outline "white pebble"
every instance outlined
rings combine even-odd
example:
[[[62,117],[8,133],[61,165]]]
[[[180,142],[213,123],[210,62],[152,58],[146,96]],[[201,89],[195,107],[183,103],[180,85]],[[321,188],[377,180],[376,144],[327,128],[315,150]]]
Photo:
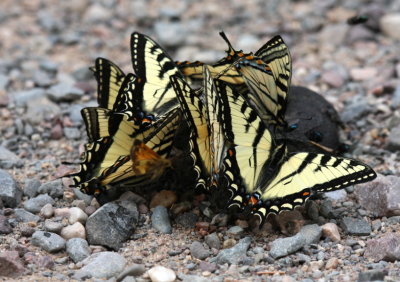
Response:
[[[85,224],[86,221],[88,217],[86,213],[81,209],[77,207],[71,207],[69,211],[69,216],[68,220],[70,224],[75,224],[73,223],[79,222],[83,224]]]
[[[176,277],[176,275],[174,271],[168,268],[161,266],[154,266],[154,267],[149,270],[148,269],[148,274],[152,282],[170,282],[175,281]]]

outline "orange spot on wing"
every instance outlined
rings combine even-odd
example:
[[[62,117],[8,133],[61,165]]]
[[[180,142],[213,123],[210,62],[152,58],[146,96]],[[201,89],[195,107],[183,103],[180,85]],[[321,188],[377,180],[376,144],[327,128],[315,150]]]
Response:
[[[257,204],[258,200],[256,197],[252,196],[251,197],[249,200],[249,204],[253,205]]]
[[[310,192],[303,192],[303,196],[309,196],[310,194]]]

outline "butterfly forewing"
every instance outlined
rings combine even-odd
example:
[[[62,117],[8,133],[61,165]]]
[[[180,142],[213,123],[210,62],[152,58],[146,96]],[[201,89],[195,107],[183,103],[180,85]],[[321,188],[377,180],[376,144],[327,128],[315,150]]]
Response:
[[[190,140],[189,144],[190,148],[190,156],[193,161],[193,166],[196,173],[197,187],[208,188],[207,181],[210,175],[212,168],[212,164],[210,146],[210,129],[207,120],[207,110],[200,98],[199,93],[195,91],[183,80],[177,77],[171,77],[171,81],[172,85],[175,90],[184,115],[190,130]]]
[[[94,74],[98,84],[98,101],[99,107],[109,109],[113,109],[115,104],[117,100],[118,93],[125,77],[124,72],[116,65],[112,62],[106,59],[102,58],[97,58],[95,63],[95,67],[93,68]]]
[[[221,81],[216,80],[215,82],[221,105],[221,122],[225,136],[232,146],[228,151],[226,165],[228,182],[232,183],[231,189],[234,194],[237,193],[235,186],[241,186],[241,191],[251,193],[255,187],[262,168],[264,164],[270,157],[273,146],[272,137],[262,121],[252,108],[250,108],[244,98],[235,91],[232,87]],[[233,180],[230,174],[235,175]]]
[[[175,93],[172,88],[170,82],[170,77],[174,75],[181,77],[183,77],[179,70],[172,59],[169,56],[158,44],[150,38],[142,34],[136,32],[131,35],[131,41],[132,61],[135,74],[139,77],[136,81],[135,91],[137,92],[137,104],[142,106],[143,110],[149,113],[153,113],[157,115],[165,113],[177,105]]]

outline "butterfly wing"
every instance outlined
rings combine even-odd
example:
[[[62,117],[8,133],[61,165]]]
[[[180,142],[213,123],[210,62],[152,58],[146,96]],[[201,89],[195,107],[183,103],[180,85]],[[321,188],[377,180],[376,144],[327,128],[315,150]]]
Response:
[[[92,135],[100,138],[86,145],[86,151],[83,156],[79,171],[73,175],[75,186],[78,187],[86,193],[93,194],[106,189],[109,184],[115,185],[126,182],[133,183],[141,182],[142,180],[135,178],[137,176],[132,168],[132,162],[130,156],[132,146],[136,140],[142,140],[147,146],[161,157],[165,158],[169,153],[172,146],[172,142],[174,133],[179,124],[180,113],[179,109],[174,109],[165,116],[150,126],[143,130],[139,129],[141,125],[136,125],[128,120],[128,115],[118,114],[106,109],[98,108],[85,108],[84,110],[88,115],[97,117],[97,124],[104,129],[97,130],[97,135]]]
[[[176,65],[163,48],[150,38],[142,34],[136,32],[131,35],[131,47],[133,68],[138,78],[135,82],[135,91],[137,95],[133,101],[136,105],[140,105],[145,112],[159,115],[164,113],[176,106],[177,102],[175,93],[171,86],[170,77],[174,75],[181,77],[183,77]]]
[[[215,83],[221,107],[221,122],[223,129],[224,135],[231,145],[228,149],[226,158],[224,162],[225,168],[224,176],[228,184],[228,188],[232,193],[232,204],[243,205],[242,194],[251,194],[257,185],[258,179],[264,164],[272,161],[270,157],[274,155],[276,148],[270,133],[263,122],[255,111],[251,108],[243,97],[231,87],[222,81],[216,80]]]
[[[272,178],[264,185],[259,190],[263,204],[257,207],[256,213],[260,218],[262,222],[269,213],[278,213],[284,210],[291,210],[295,207],[303,204],[312,195],[318,192],[326,192],[341,189],[359,183],[370,181],[376,177],[374,170],[367,165],[359,161],[353,159],[330,156],[331,155],[305,152],[301,152],[288,155],[284,159],[277,167]]]
[[[117,100],[118,93],[125,78],[125,74],[117,65],[110,61],[106,59],[102,58],[96,58],[95,65],[92,69],[98,84],[98,98],[97,98],[99,106],[100,107],[108,109],[113,109],[115,104]]]
[[[190,129],[190,138],[189,142],[190,152],[190,156],[193,162],[193,166],[196,176],[197,183],[196,187],[207,188],[207,180],[211,174],[212,164],[210,150],[210,129],[207,120],[207,115],[205,106],[201,100],[199,93],[195,91],[183,80],[174,76],[171,79],[172,86],[176,93],[184,116]]]

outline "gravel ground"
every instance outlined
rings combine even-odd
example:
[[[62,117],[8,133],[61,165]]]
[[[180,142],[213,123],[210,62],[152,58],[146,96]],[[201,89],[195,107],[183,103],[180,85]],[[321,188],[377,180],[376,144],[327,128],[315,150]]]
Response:
[[[338,1],[188,1],[127,1],[123,0],[19,1],[1,0],[0,8],[0,279],[21,281],[105,279],[112,281],[210,281],[339,281],[400,280],[400,153],[400,28],[400,1]],[[88,67],[93,65],[96,57],[105,57],[120,65],[124,71],[131,72],[129,44],[130,35],[134,30],[149,35],[163,46],[174,59],[212,62],[222,57],[227,44],[217,34],[223,29],[235,48],[254,52],[275,34],[281,34],[290,49],[293,60],[293,84],[307,87],[323,95],[336,108],[345,126],[341,133],[342,140],[351,144],[351,156],[366,162],[380,174],[375,181],[330,194],[309,203],[298,211],[283,215],[260,230],[241,219],[228,221],[228,216],[217,212],[203,195],[182,195],[164,191],[152,197],[152,202],[132,193],[127,193],[118,201],[99,207],[97,201],[70,190],[68,180],[58,178],[75,169],[61,162],[76,162],[86,140],[80,108],[96,105],[96,83]],[[346,20],[360,14],[369,16],[368,22],[351,26]],[[169,210],[155,206],[176,204]]]

